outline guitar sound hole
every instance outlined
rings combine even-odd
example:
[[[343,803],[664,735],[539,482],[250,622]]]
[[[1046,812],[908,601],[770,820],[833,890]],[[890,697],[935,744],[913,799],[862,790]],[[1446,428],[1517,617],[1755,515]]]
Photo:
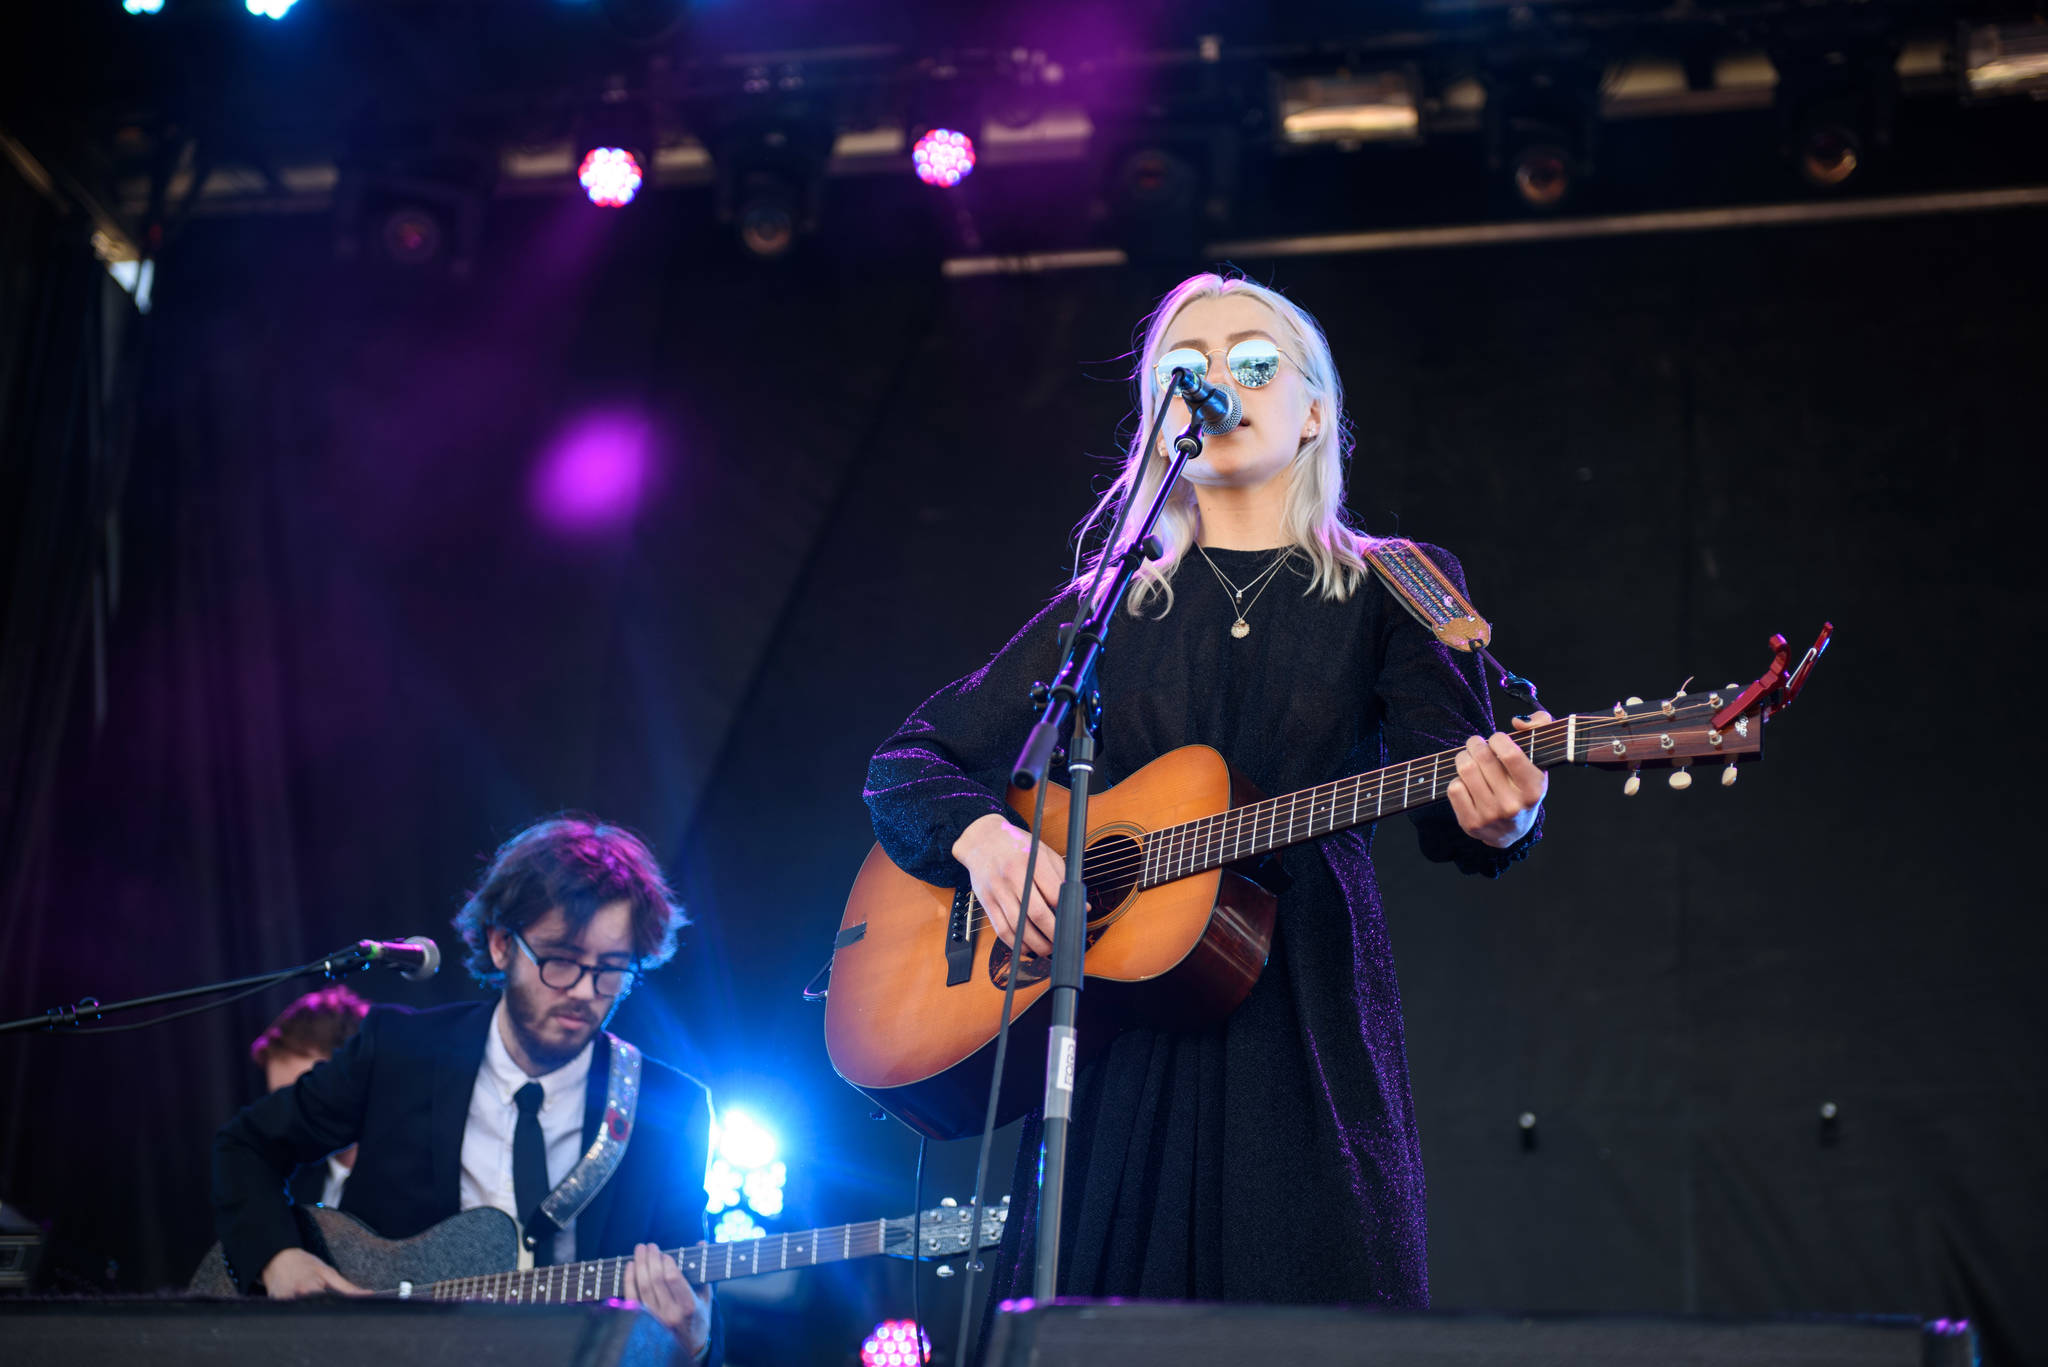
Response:
[[[1087,890],[1089,906],[1086,946],[1092,947],[1106,928],[1121,914],[1133,896],[1143,866],[1142,848],[1134,836],[1118,834],[1101,838],[1088,846],[1084,867],[1084,885]],[[1006,987],[1010,955],[1009,943],[999,939],[991,945],[988,964],[990,980],[998,987]],[[1050,977],[1050,958],[1026,954],[1020,963],[1019,986],[1027,986]]]
[[[1142,866],[1142,848],[1134,837],[1118,834],[1099,839],[1089,846],[1084,864],[1084,878],[1090,904],[1089,919],[1091,945],[1100,928],[1105,927],[1123,907],[1134,891]]]

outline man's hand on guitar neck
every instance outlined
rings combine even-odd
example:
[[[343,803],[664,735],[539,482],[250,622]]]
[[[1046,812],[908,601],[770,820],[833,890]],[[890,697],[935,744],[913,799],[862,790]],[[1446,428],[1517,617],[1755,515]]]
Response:
[[[369,1291],[349,1281],[333,1267],[311,1253],[299,1248],[287,1248],[274,1256],[264,1268],[261,1279],[267,1295],[274,1299],[289,1299],[332,1292],[347,1295],[367,1295]]]
[[[665,1255],[656,1243],[637,1244],[626,1273],[625,1292],[628,1299],[635,1300],[674,1334],[691,1363],[703,1357],[709,1344],[711,1306],[709,1289],[694,1288],[683,1275],[675,1260]]]
[[[1445,789],[1461,828],[1469,835],[1494,848],[1505,849],[1528,834],[1547,791],[1549,775],[1534,765],[1512,737],[1498,732],[1486,739],[1471,736],[1456,761],[1457,775]],[[1539,711],[1528,718],[1514,717],[1512,724],[1517,731],[1527,731],[1552,720],[1549,714]]]

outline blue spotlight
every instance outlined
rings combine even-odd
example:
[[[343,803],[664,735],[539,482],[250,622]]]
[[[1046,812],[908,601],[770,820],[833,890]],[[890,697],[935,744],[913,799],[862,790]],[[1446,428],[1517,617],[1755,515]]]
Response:
[[[160,13],[164,5],[164,0],[123,0],[123,10],[132,15],[153,14]]]
[[[715,1122],[711,1158],[706,1175],[707,1213],[719,1217],[716,1237],[721,1243],[735,1238],[756,1237],[764,1231],[756,1219],[775,1219],[783,1213],[787,1166],[778,1157],[779,1144],[773,1133],[744,1111],[733,1109],[722,1113]]]
[[[714,1230],[714,1242],[726,1243],[763,1237],[766,1231],[743,1210],[734,1209],[726,1212],[719,1220]]]
[[[245,0],[245,6],[250,14],[274,20],[280,20],[293,6],[296,0]]]

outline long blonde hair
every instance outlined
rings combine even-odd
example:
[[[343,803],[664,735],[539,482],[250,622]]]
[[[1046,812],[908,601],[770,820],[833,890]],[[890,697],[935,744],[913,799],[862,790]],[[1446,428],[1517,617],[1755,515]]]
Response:
[[[1135,373],[1138,423],[1118,476],[1078,526],[1075,576],[1069,589],[1085,591],[1103,560],[1122,548],[1103,545],[1084,557],[1086,540],[1099,529],[1105,539],[1119,505],[1131,506],[1134,518],[1148,503],[1171,462],[1158,449],[1146,450],[1145,439],[1161,397],[1153,371],[1175,317],[1194,299],[1244,295],[1265,304],[1277,318],[1281,335],[1274,340],[1297,365],[1310,394],[1320,403],[1324,419],[1295,455],[1281,524],[1287,542],[1307,554],[1313,570],[1307,590],[1338,601],[1348,597],[1366,572],[1358,532],[1350,524],[1344,504],[1344,471],[1351,449],[1349,426],[1343,417],[1342,389],[1325,335],[1314,317],[1279,292],[1238,276],[1201,273],[1184,280],[1165,295],[1143,325]],[[1162,616],[1173,604],[1172,580],[1182,558],[1196,542],[1201,516],[1191,483],[1178,483],[1155,531],[1165,549],[1160,559],[1143,563],[1127,598],[1127,610],[1136,617],[1155,596],[1162,599]]]

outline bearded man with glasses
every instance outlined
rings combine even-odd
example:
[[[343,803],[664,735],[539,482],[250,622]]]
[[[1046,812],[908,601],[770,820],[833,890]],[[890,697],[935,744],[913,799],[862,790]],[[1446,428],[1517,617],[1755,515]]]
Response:
[[[560,1263],[633,1255],[624,1290],[676,1334],[678,1356],[695,1364],[718,1360],[721,1335],[708,1289],[692,1287],[662,1250],[703,1241],[712,1104],[701,1082],[652,1060],[642,1060],[637,1106],[624,1154],[597,1194],[557,1230],[538,1213],[541,1201],[570,1173],[606,1124],[613,1043],[603,1026],[645,973],[668,961],[685,918],[647,846],[628,830],[566,815],[537,823],[501,846],[455,923],[470,951],[466,966],[495,999],[420,1011],[378,1006],[332,1059],[237,1115],[214,1143],[214,1205],[223,1252],[239,1287],[279,1298],[363,1290],[299,1244],[284,1188],[291,1168],[355,1143],[359,1155],[339,1207],[387,1238],[407,1238],[462,1210],[494,1206],[520,1222],[537,1263]]]

